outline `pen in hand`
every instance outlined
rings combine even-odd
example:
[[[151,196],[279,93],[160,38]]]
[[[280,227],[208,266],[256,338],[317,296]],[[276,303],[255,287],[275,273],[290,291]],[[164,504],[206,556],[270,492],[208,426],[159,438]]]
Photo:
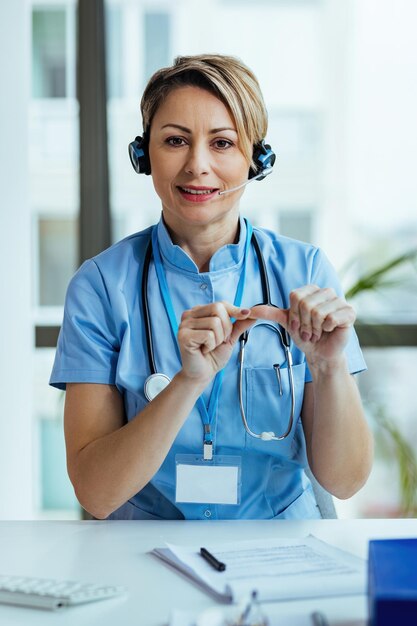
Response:
[[[211,554],[208,550],[203,547],[201,548],[200,549],[200,555],[216,570],[220,572],[221,572],[225,571],[226,567],[227,566],[223,563],[217,560],[215,556]]]

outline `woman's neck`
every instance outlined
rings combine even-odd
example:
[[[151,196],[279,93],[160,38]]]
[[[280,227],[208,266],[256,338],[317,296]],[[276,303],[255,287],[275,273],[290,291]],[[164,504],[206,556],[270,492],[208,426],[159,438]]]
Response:
[[[201,225],[191,226],[187,225],[187,232],[183,232],[178,228],[174,229],[164,221],[170,235],[173,243],[181,247],[192,259],[199,269],[199,272],[208,272],[210,261],[215,252],[225,245],[230,244],[237,243],[239,239],[239,219],[232,224],[226,225],[222,222],[207,225],[202,227]]]

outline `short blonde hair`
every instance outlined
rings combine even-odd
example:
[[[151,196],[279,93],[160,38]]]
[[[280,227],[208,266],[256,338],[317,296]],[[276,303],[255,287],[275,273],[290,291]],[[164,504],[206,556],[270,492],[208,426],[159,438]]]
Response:
[[[172,90],[185,86],[196,86],[211,92],[222,101],[230,112],[235,122],[241,151],[247,159],[248,163],[253,167],[252,155],[254,146],[264,139],[267,131],[268,115],[258,81],[252,71],[237,58],[230,56],[205,54],[192,56],[180,56],[175,59],[172,66],[160,69],[151,77],[144,91],[141,102],[141,109],[144,133],[149,134],[152,121],[157,110],[163,101]]]

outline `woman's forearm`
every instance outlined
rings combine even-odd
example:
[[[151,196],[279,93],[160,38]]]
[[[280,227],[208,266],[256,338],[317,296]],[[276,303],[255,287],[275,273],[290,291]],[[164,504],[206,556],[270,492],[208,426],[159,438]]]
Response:
[[[343,499],[351,496],[363,486],[371,470],[373,454],[373,439],[365,419],[359,393],[353,377],[348,371],[344,356],[338,361],[326,365],[310,366],[313,378],[314,410],[309,426],[310,431],[309,436],[310,441],[309,460],[313,473],[322,486],[335,496]]]
[[[178,341],[181,353],[182,369],[171,382],[148,406],[125,425],[115,428],[103,436],[94,438],[78,451],[75,462],[71,464],[71,477],[78,498],[82,505],[96,517],[104,518],[141,490],[156,473],[165,459],[178,433],[199,397],[218,371],[226,365],[233,351],[233,347],[241,333],[255,322],[247,318],[251,310],[240,308],[226,302],[195,307],[183,313],[178,333]],[[203,443],[203,428],[201,434],[201,447]],[[237,320],[232,325],[231,317]]]
[[[174,440],[207,383],[198,383],[185,377],[180,372],[165,390],[158,395],[147,407],[121,428],[91,442],[78,453],[75,474],[72,478],[77,496],[83,507],[97,518],[105,518],[143,488],[155,474],[165,459]]]

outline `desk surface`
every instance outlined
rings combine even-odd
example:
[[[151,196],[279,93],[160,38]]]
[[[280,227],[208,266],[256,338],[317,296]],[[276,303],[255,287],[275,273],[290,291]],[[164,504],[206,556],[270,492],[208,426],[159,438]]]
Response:
[[[294,521],[273,520],[269,521],[171,521],[23,522],[0,522],[0,573],[79,580],[90,582],[125,585],[130,591],[127,597],[76,607],[57,613],[0,605],[0,625],[13,625],[110,626],[165,626],[171,609],[178,608],[200,611],[216,605],[211,598],[171,569],[147,553],[156,546],[163,546],[166,541],[186,545],[205,545],[208,536],[212,542],[274,537],[300,537],[310,533],[325,541],[366,558],[368,540],[374,538],[417,536],[417,519],[409,520],[328,520]],[[366,615],[366,596],[350,597],[269,604],[274,614],[307,612],[320,608],[326,613],[332,626],[363,626]]]

